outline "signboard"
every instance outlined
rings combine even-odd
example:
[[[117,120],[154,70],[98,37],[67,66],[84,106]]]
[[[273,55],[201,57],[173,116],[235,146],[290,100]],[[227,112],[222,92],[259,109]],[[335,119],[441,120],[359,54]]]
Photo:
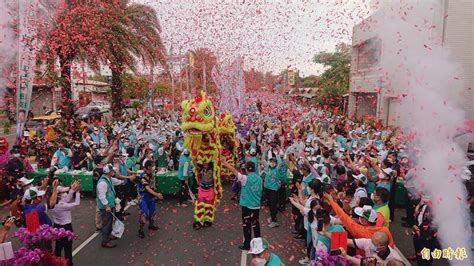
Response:
[[[30,21],[34,18],[34,11],[31,4],[31,1],[27,0],[21,0],[19,3],[19,43],[18,66],[17,93],[17,130],[16,134],[17,138],[21,137],[26,120],[30,105],[30,101],[32,92],[34,74],[33,70],[35,59],[34,40],[33,36],[34,36],[33,28]]]

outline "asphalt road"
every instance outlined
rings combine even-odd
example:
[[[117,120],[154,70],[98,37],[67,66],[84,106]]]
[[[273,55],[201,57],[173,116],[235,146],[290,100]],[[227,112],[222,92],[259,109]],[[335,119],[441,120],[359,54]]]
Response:
[[[100,235],[95,233],[94,215],[95,211],[95,199],[87,194],[81,200],[81,205],[73,211],[73,228],[79,239],[74,242],[74,265],[250,265],[250,256],[242,253],[238,248],[242,241],[241,216],[240,208],[230,200],[231,194],[224,192],[224,198],[217,212],[215,224],[212,228],[206,228],[196,231],[192,228],[192,221],[193,209],[191,205],[186,208],[176,207],[177,199],[171,196],[158,204],[158,218],[156,223],[160,228],[157,232],[146,232],[145,240],[138,237],[138,206],[132,206],[127,210],[132,214],[125,219],[126,228],[122,239],[116,240],[118,247],[111,249],[100,248]],[[260,215],[261,221],[262,234],[270,243],[272,252],[278,254],[286,265],[299,265],[297,261],[304,256],[303,242],[292,238],[290,233],[292,229],[290,211],[277,214],[281,227],[270,229],[265,222],[269,215],[268,208],[263,208]],[[397,210],[397,219],[390,227],[397,246],[405,256],[413,255],[413,246],[411,238],[400,225],[400,217],[404,215],[404,210]],[[449,265],[444,261],[438,261],[433,265]],[[225,191],[230,191],[230,184],[224,185]],[[19,243],[13,239],[15,250]],[[1,216],[5,216],[5,210],[1,211]]]

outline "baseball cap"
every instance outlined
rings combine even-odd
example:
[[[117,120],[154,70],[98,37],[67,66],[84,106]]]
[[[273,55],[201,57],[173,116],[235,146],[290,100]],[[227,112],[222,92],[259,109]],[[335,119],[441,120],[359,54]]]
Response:
[[[321,175],[321,176],[316,179],[319,179],[322,183],[326,184],[330,184],[331,182],[331,180],[329,176],[325,174]]]
[[[383,169],[383,172],[388,175],[390,175],[393,171],[393,169],[391,168],[387,168]]]
[[[360,181],[365,185],[366,185],[368,181],[366,176],[362,174],[357,174],[359,175],[353,175],[354,178]]]
[[[26,190],[24,195],[24,199],[29,200],[36,199],[34,198],[40,197],[45,195],[45,191],[39,189],[35,187],[31,188],[28,188],[30,189]]]
[[[253,238],[250,243],[250,249],[248,253],[248,254],[252,254],[257,255],[261,253],[269,248],[269,242],[264,239],[260,237],[258,238]]]
[[[33,179],[27,179],[26,177],[22,177],[18,180],[21,182],[22,182],[25,186],[30,184],[35,180]]]
[[[371,223],[375,223],[377,219],[377,212],[369,205],[365,205],[361,208],[362,207],[357,207],[354,209],[354,213],[358,216],[366,219]]]
[[[107,164],[107,165],[103,167],[103,173],[105,173],[106,174],[112,172],[110,171],[114,171],[117,169],[111,164]]]

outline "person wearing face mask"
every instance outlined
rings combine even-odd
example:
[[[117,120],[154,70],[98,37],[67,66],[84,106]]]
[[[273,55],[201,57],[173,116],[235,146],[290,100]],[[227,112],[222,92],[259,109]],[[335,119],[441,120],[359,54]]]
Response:
[[[326,201],[328,201],[331,207],[341,222],[349,233],[356,238],[370,238],[375,232],[382,231],[388,235],[389,239],[389,245],[393,248],[394,244],[392,235],[388,228],[376,226],[377,212],[370,207],[372,206],[356,207],[353,212],[357,215],[357,219],[355,220],[344,211],[333,199],[331,195],[324,193],[323,196]]]
[[[15,180],[20,178],[25,175],[25,170],[24,166],[23,161],[21,158],[20,151],[18,148],[15,147],[14,146],[10,152],[12,154],[12,158],[9,160],[5,166],[5,169],[8,175],[13,177]]]
[[[72,165],[74,170],[85,168],[87,167],[87,158],[86,154],[87,150],[87,147],[84,147],[80,140],[77,137],[74,141],[74,144],[71,149],[72,153],[71,163]]]
[[[390,194],[386,189],[381,187],[377,187],[374,192],[374,193],[371,194],[371,198],[374,203],[374,209],[384,217],[384,222],[383,226],[388,228],[390,223],[390,211],[388,205]]]
[[[258,266],[279,266],[283,265],[281,259],[275,254],[269,251],[269,243],[264,238],[258,237],[253,239],[250,243],[250,249],[248,253],[252,255],[251,265]]]
[[[100,145],[100,143],[104,143],[107,147],[108,143],[107,139],[105,135],[105,134],[96,127],[94,127],[93,131],[90,135],[92,143],[93,141],[96,145]]]
[[[251,162],[246,162],[244,170],[248,173],[245,175],[239,172],[232,166],[230,165],[224,160],[222,165],[227,168],[236,176],[242,187],[239,204],[242,208],[242,220],[244,239],[244,244],[238,247],[243,250],[249,250],[253,228],[254,237],[261,237],[260,229],[259,216],[261,206],[262,186],[262,180],[260,176],[255,173],[255,165]]]
[[[290,198],[290,202],[299,210],[304,217],[303,222],[306,233],[305,235],[307,251],[307,257],[300,260],[300,264],[304,265],[308,264],[310,259],[314,258],[312,251],[314,243],[312,242],[313,236],[313,232],[317,234],[317,230],[315,228],[311,228],[311,225],[314,221],[314,216],[317,210],[321,208],[320,205],[320,200],[318,194],[321,190],[323,184],[319,179],[314,179],[308,184],[307,191],[309,192],[309,196],[305,197],[300,189],[298,197],[294,196]],[[318,235],[314,235],[315,239],[317,239]],[[313,213],[310,212],[313,211]]]
[[[316,178],[312,175],[311,170],[309,165],[305,163],[301,167],[301,172],[303,176],[303,181],[302,179],[303,187],[303,193],[305,197],[308,197],[310,194],[308,188],[308,186],[313,179],[315,179]]]
[[[351,201],[350,205],[352,208],[358,205],[360,198],[367,197],[367,192],[365,187],[368,181],[366,176],[360,173],[356,175],[353,175],[354,180],[355,190],[354,195]]]
[[[251,147],[249,151],[249,156],[247,157],[246,155],[245,160],[247,162],[251,162],[255,164],[256,168],[256,174],[259,174],[259,165],[257,155],[257,150],[255,148]]]
[[[58,143],[58,148],[54,154],[52,159],[51,166],[57,166],[59,170],[60,169],[71,169],[71,159],[73,154],[72,153],[71,149],[66,148],[63,143]]]
[[[269,159],[269,163],[265,172],[264,188],[265,188],[268,201],[268,204],[270,208],[270,212],[271,218],[267,219],[270,228],[278,227],[279,225],[277,221],[277,214],[278,210],[277,206],[278,202],[278,190],[280,186],[278,166],[277,163],[276,155],[272,153],[272,157]]]
[[[362,265],[365,258],[372,258],[376,258],[377,265],[387,265],[391,261],[403,261],[398,253],[398,252],[389,246],[389,236],[384,232],[380,231],[373,234],[374,235],[370,238],[347,239],[347,246],[350,247],[360,249],[366,253],[364,258],[358,258],[350,256],[342,249],[342,252],[340,256],[355,265]]]
[[[139,224],[140,226],[138,234],[140,238],[145,238],[144,227],[146,222],[148,222],[148,229],[154,231],[160,229],[154,225],[154,220],[156,213],[156,200],[162,200],[163,198],[162,194],[155,191],[155,178],[153,168],[153,161],[148,161],[144,166],[145,171],[144,175],[141,179],[137,187],[139,194],[139,201],[140,213]]]
[[[166,149],[167,143],[163,143],[162,145],[159,145],[159,147],[157,150],[156,161],[156,165],[158,169],[158,171],[166,170],[168,166],[169,162],[168,161],[168,154],[166,153]]]
[[[60,192],[58,202],[51,211],[54,223],[53,228],[63,228],[66,230],[73,232],[71,210],[80,205],[80,185],[78,181],[75,181],[68,190],[67,188]],[[63,238],[56,240],[55,249],[55,255],[60,257],[63,249],[64,249],[65,257],[68,261],[68,265],[73,265],[72,258],[72,245],[73,241],[66,238]],[[73,202],[70,201],[74,198]]]
[[[288,177],[288,170],[287,159],[282,150],[279,154],[280,158],[280,163],[278,167],[279,179],[280,183],[280,187],[278,191],[279,198],[278,203],[278,209],[280,212],[284,212],[286,208],[287,196],[286,196]]]
[[[433,257],[430,255],[428,260],[422,258],[421,251],[425,248],[429,249],[431,254],[435,249],[439,249],[440,245],[437,239],[437,229],[433,223],[433,214],[431,206],[431,197],[427,195],[423,195],[421,198],[420,203],[416,206],[414,215],[414,219],[415,223],[413,226],[413,242],[416,254],[417,264],[421,266],[428,265],[432,265]],[[412,256],[408,259],[414,259]]]
[[[193,170],[192,169],[191,159],[189,155],[189,151],[186,149],[184,149],[182,154],[179,159],[179,164],[177,173],[178,179],[179,179],[181,184],[179,201],[178,206],[183,208],[188,206],[184,203],[188,200],[189,196],[189,192],[188,194],[189,188],[189,182],[192,177]]]
[[[391,177],[391,175],[393,171],[391,168],[386,168],[379,171],[378,176],[379,179],[377,183],[376,187],[382,187],[386,189],[390,192],[392,188]]]

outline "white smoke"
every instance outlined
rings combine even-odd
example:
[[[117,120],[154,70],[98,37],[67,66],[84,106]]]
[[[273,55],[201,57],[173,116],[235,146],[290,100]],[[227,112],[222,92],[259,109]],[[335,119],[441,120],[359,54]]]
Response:
[[[471,257],[470,239],[471,231],[468,221],[468,207],[466,203],[466,193],[460,177],[461,168],[465,162],[465,153],[453,138],[459,128],[463,126],[464,112],[459,107],[459,97],[463,84],[463,72],[450,59],[449,51],[441,45],[441,36],[443,28],[444,13],[441,1],[429,0],[420,1],[404,0],[397,0],[388,5],[386,1],[367,24],[369,31],[375,31],[381,40],[381,50],[380,75],[388,85],[384,92],[399,96],[399,102],[396,111],[396,119],[401,127],[412,134],[411,150],[416,156],[416,191],[431,196],[434,215],[434,221],[438,228],[438,236],[443,247],[460,248],[464,247],[468,253],[469,258],[462,261],[452,260],[453,265],[470,265]]]
[[[16,7],[15,0],[2,0],[0,3],[0,108],[4,108],[4,95],[6,91],[6,83],[10,76],[9,70],[11,65],[16,62],[15,58],[18,50],[17,45],[17,37],[15,33],[14,22],[18,15],[15,11]]]

